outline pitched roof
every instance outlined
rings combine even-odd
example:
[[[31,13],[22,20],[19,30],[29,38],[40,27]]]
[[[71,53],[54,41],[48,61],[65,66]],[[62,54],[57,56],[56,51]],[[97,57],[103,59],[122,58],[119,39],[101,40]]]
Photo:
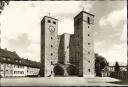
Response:
[[[3,57],[5,57],[13,59],[20,59],[19,55],[17,53],[9,51],[4,49],[0,49],[0,58]]]
[[[20,57],[19,56],[16,52],[12,52],[5,49],[0,49],[0,62],[7,63],[15,64],[18,65],[22,65],[32,67],[39,68],[40,67],[40,63],[38,62],[26,59],[24,59]],[[17,60],[17,61],[16,62],[16,60]],[[22,62],[19,62],[20,61]]]

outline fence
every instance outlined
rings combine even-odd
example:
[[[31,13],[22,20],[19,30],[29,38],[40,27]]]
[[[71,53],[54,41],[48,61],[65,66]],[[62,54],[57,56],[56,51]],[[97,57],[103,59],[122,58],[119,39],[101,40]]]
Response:
[[[112,72],[110,73],[110,77],[116,78],[119,79],[124,80],[128,79],[128,71],[121,71],[119,72]]]

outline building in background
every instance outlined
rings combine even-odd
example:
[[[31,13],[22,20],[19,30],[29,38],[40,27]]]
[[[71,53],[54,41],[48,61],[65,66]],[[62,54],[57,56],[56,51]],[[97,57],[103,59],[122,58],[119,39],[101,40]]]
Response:
[[[16,52],[12,52],[7,50],[8,49],[0,49],[0,77],[19,77],[32,76],[37,75],[39,74],[39,70],[40,64],[39,62],[32,61],[27,59],[23,59],[18,56]]]

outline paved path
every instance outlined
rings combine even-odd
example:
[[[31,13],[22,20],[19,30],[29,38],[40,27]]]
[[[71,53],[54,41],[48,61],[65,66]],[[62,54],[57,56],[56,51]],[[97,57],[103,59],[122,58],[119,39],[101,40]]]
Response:
[[[31,77],[33,78],[29,77],[25,77],[27,78],[2,78],[0,82],[1,83],[0,85],[3,86],[115,86],[118,84],[107,83],[104,81],[102,80],[105,78],[90,78],[74,77],[52,77],[54,78],[50,77],[44,77],[46,78],[42,77]],[[111,79],[114,81],[114,80],[116,81],[115,79]],[[104,79],[108,79],[110,78],[106,78]]]

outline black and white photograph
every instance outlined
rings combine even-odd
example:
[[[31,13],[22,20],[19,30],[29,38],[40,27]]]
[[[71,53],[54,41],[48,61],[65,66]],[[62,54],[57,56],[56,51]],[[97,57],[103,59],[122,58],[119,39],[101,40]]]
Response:
[[[0,87],[10,86],[14,87],[15,86],[41,86],[76,86],[128,86],[128,59],[127,52],[128,54],[127,45],[128,44],[127,37],[127,0],[99,0],[71,1],[73,0],[65,1],[54,1],[56,0],[48,1],[41,1],[37,0],[33,1],[8,1],[0,1]]]

